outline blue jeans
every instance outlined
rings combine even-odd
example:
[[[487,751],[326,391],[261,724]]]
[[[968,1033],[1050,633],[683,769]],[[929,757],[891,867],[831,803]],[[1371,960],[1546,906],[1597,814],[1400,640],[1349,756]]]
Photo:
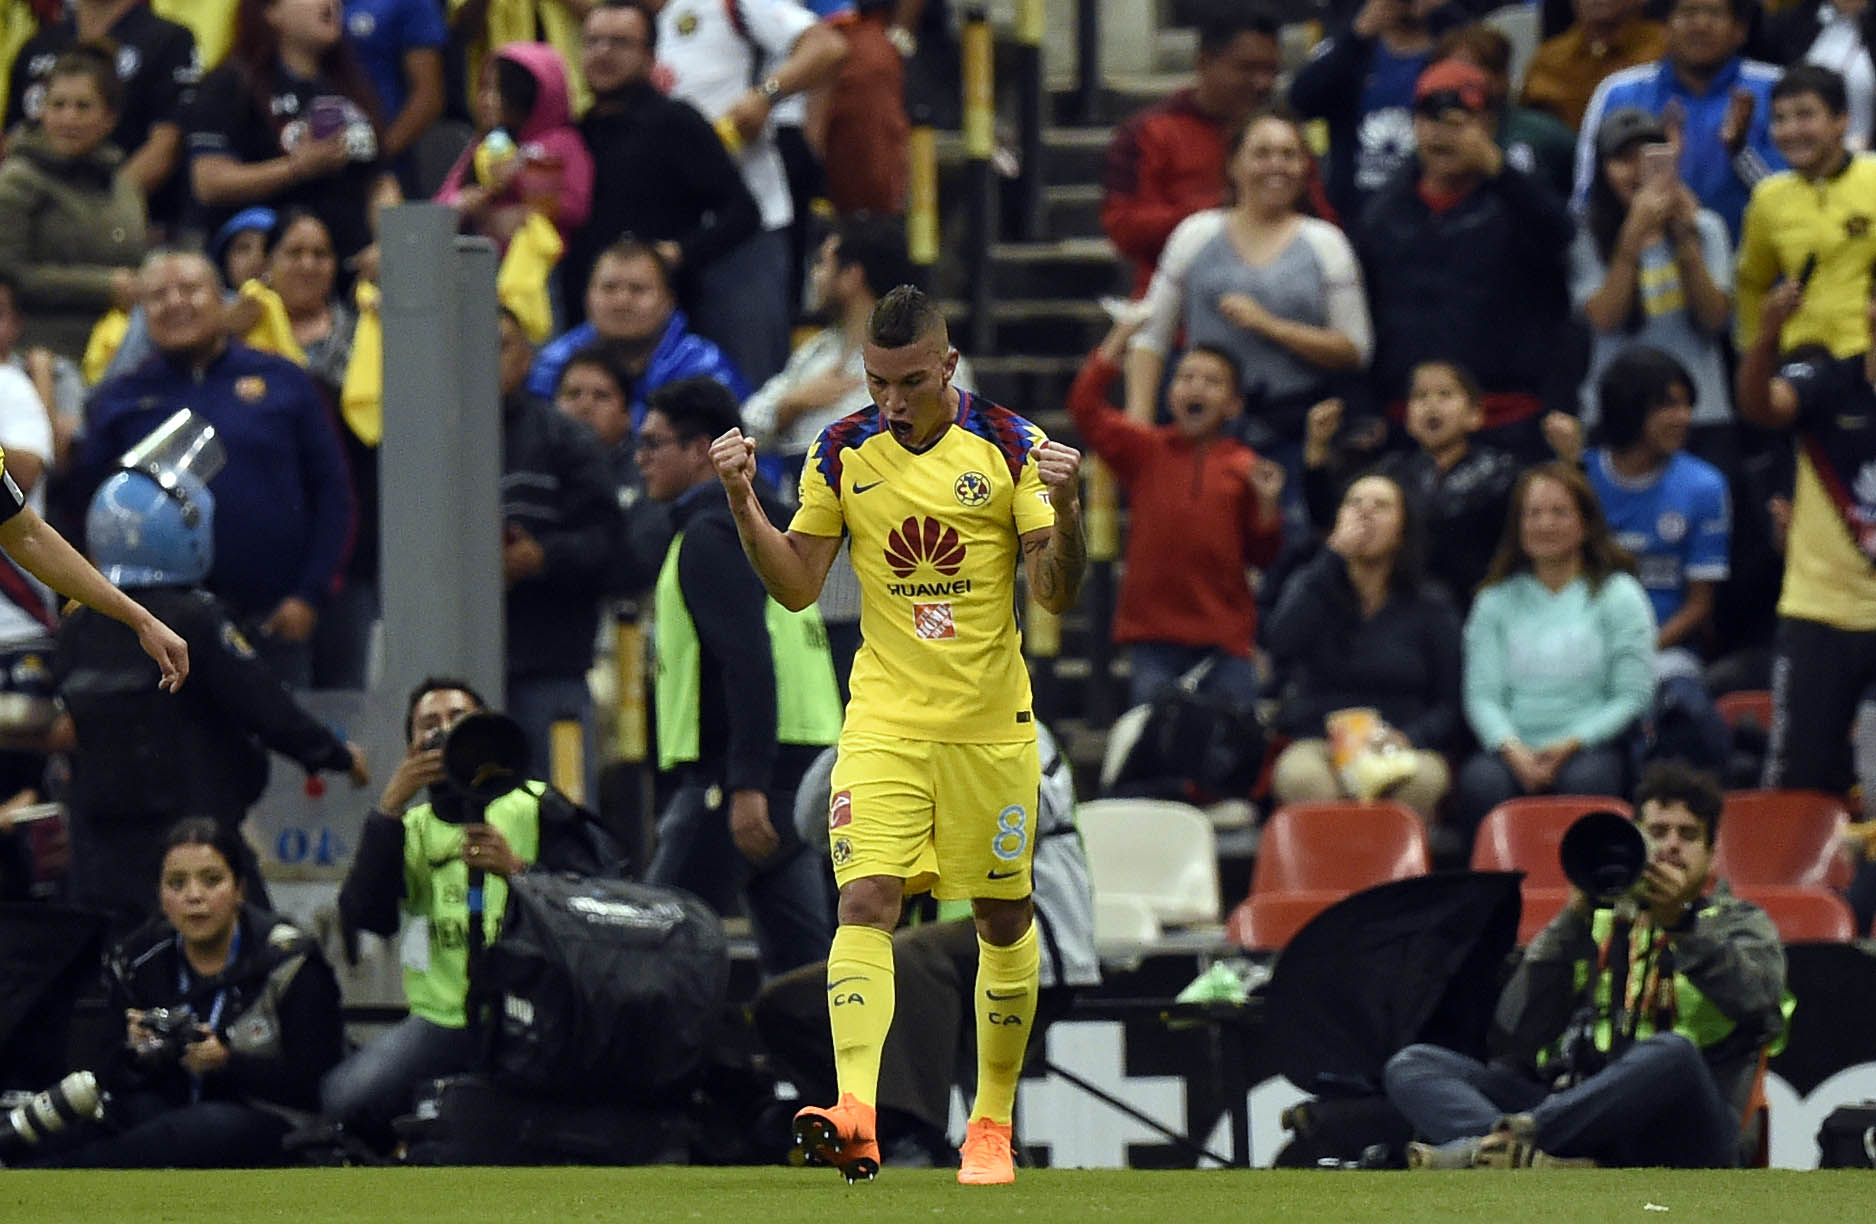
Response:
[[[477,1055],[475,1036],[467,1029],[445,1028],[412,1014],[331,1070],[320,1084],[324,1113],[379,1149],[388,1150],[394,1140],[390,1122],[411,1111],[417,1090],[428,1080],[471,1070]]]
[[[574,677],[542,676],[508,676],[506,682],[507,694],[507,713],[524,729],[530,749],[531,776],[548,780],[551,769],[551,728],[555,722],[570,719],[580,723],[582,739],[582,769],[584,793],[588,807],[596,801],[598,764],[593,704],[585,674]]]
[[[1390,1058],[1385,1073],[1388,1098],[1429,1142],[1442,1143],[1489,1133],[1500,1115],[1529,1112],[1537,1124],[1536,1143],[1542,1151],[1562,1157],[1590,1157],[1607,1166],[1726,1167],[1735,1163],[1740,1119],[1721,1094],[1698,1049],[1683,1036],[1669,1032],[1640,1040],[1600,1071],[1567,1090],[1552,1092],[1518,1072],[1427,1043],[1410,1046]]]
[[[1181,676],[1210,654],[1218,659],[1199,686],[1199,693],[1225,698],[1240,709],[1252,709],[1259,695],[1259,683],[1253,660],[1226,654],[1211,647],[1152,642],[1137,642],[1129,647],[1130,671],[1129,705],[1146,704],[1171,691]]]
[[[740,896],[746,904],[758,950],[759,964],[765,979],[826,958],[833,934],[834,914],[830,876],[824,859],[801,842],[794,825],[794,787],[776,787],[769,792],[769,818],[781,840],[779,850],[759,864],[749,862],[735,846],[729,832],[727,795],[710,807],[710,788],[700,781],[681,785],[668,801],[658,823],[656,850],[644,877],[647,883],[690,890],[720,915],[732,913]]]
[[[788,230],[761,231],[707,264],[697,275],[695,298],[689,317],[693,330],[716,343],[750,387],[758,387],[781,370],[788,357],[792,312],[790,308],[790,250]]]
[[[1500,803],[1524,795],[1524,789],[1499,755],[1482,751],[1469,759],[1461,768],[1455,789],[1454,813],[1469,845],[1477,829],[1489,812]],[[1625,738],[1580,749],[1559,767],[1551,794],[1622,796],[1626,794],[1629,749]]]

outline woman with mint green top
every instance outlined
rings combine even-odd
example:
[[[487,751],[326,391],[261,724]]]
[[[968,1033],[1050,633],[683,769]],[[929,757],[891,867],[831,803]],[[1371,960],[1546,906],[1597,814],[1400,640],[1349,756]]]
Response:
[[[1615,544],[1594,493],[1580,469],[1555,462],[1526,470],[1515,486],[1505,533],[1466,623],[1463,637],[1465,713],[1482,749],[1461,768],[1455,813],[1468,839],[1494,805],[1520,795],[1542,793],[1623,795],[1627,790],[1630,736],[1653,697],[1655,623],[1648,598],[1633,573],[1634,561]]]

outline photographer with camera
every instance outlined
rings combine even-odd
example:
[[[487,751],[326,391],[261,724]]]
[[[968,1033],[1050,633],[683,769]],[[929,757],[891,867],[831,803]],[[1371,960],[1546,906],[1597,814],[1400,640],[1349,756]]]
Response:
[[[208,818],[192,818],[177,824],[166,836],[158,889],[162,916],[117,946],[108,965],[111,1005],[125,1016],[125,1042],[102,1071],[74,1073],[30,1105],[0,1120],[0,1153],[6,1161],[52,1168],[248,1167],[281,1163],[281,1139],[318,1106],[318,1079],[339,1061],[343,1043],[338,983],[310,935],[244,901],[248,876],[237,830]]]
[[[1714,779],[1677,761],[1651,766],[1635,796],[1637,838],[1612,813],[1591,813],[1567,833],[1561,857],[1572,882],[1571,901],[1534,940],[1498,999],[1490,1064],[1432,1044],[1411,1045],[1388,1061],[1387,1096],[1427,1142],[1409,1145],[1409,1166],[1432,1169],[1593,1163],[1612,1166],[1719,1167],[1737,1164],[1743,1140],[1741,1122],[1762,1053],[1781,1038],[1790,1009],[1782,944],[1767,914],[1719,886],[1708,892],[1722,794]]]
[[[411,690],[405,720],[407,751],[366,820],[353,864],[340,890],[339,911],[346,930],[396,935],[403,915],[410,916],[401,943],[409,1016],[333,1070],[321,1087],[326,1116],[379,1151],[392,1147],[391,1121],[411,1110],[414,1091],[428,1080],[469,1070],[479,1055],[477,1027],[470,1002],[471,962],[499,937],[508,895],[507,881],[542,857],[569,866],[571,850],[556,846],[562,831],[581,827],[564,796],[538,782],[520,782],[528,755],[525,738],[513,720],[487,712],[486,702],[466,681],[429,676]],[[461,744],[451,734],[469,718],[491,737],[483,743]],[[445,764],[476,756],[467,773]],[[504,785],[484,786],[497,773]],[[452,756],[452,747],[473,750]]]

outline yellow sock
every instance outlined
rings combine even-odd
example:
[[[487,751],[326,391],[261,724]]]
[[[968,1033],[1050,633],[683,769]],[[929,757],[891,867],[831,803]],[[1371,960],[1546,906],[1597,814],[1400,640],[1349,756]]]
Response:
[[[866,925],[842,924],[836,929],[827,964],[828,1005],[839,1093],[850,1093],[869,1106],[875,1105],[882,1048],[892,1023],[895,1001],[895,982],[892,935]]]
[[[1034,922],[1017,942],[1004,948],[986,943],[979,935],[979,962],[974,993],[978,1058],[976,1098],[970,1117],[1008,1125],[1012,1119],[1014,1100],[1037,1004],[1039,964],[1039,946]]]

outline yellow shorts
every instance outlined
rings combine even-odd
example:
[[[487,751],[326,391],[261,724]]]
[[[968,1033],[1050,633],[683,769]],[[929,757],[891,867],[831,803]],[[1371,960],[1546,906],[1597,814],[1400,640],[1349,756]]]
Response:
[[[1019,899],[1029,895],[1040,776],[1036,741],[983,744],[907,740],[848,729],[843,732],[832,776],[829,817],[829,847],[837,884],[873,875],[904,879],[908,895],[926,891],[943,900],[980,898]]]

